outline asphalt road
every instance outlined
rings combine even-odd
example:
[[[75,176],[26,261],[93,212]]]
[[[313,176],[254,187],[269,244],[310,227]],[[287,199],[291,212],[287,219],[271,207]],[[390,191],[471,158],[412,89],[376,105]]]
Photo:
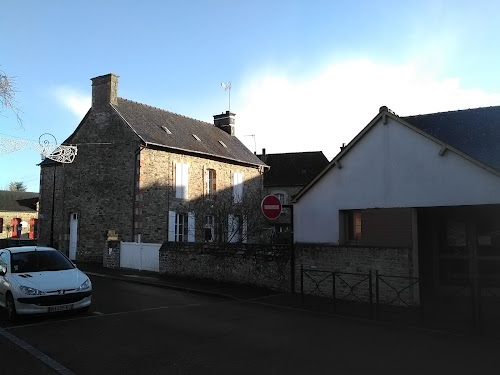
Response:
[[[109,374],[366,374],[413,374],[442,373],[465,374],[498,371],[497,357],[500,341],[385,325],[270,305],[273,296],[247,301],[195,294],[93,276],[92,280],[94,288],[93,307],[88,314],[75,314],[23,319],[15,325],[9,324],[3,311],[0,317],[1,332],[16,338],[18,345],[0,334],[1,368],[10,374],[40,373]],[[29,346],[28,351],[19,347],[24,343]]]

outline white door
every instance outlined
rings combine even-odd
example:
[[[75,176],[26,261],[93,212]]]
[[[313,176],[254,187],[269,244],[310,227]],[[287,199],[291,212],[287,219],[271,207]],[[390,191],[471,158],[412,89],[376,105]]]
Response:
[[[77,247],[78,229],[78,214],[73,212],[70,216],[70,226],[69,247],[69,258],[72,260],[76,260]]]

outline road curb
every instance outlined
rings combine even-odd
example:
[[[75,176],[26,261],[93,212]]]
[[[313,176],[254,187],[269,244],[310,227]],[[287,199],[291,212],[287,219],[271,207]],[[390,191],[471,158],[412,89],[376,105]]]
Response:
[[[85,274],[98,277],[113,279],[123,281],[139,284],[169,289],[204,295],[221,297],[223,298],[237,300],[241,298],[226,294],[217,292],[198,289],[191,288],[175,285],[149,281],[143,279],[124,276],[105,274],[82,270]]]

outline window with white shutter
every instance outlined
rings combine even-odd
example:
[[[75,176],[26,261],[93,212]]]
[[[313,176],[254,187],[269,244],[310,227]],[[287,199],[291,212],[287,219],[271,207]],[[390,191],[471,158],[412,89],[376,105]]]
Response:
[[[177,213],[175,217],[175,242],[187,242],[188,238],[188,215],[180,213]]]

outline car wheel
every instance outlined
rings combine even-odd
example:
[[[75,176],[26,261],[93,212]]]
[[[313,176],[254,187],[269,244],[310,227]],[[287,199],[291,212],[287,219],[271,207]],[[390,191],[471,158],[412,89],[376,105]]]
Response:
[[[14,301],[13,297],[11,293],[8,293],[6,297],[6,305],[5,303],[7,313],[9,318],[11,321],[15,321],[16,320],[18,316],[16,310]]]

